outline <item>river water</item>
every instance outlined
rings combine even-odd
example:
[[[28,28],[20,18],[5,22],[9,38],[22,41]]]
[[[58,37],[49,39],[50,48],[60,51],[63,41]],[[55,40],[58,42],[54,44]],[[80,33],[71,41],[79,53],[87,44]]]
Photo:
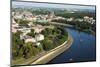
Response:
[[[96,36],[85,32],[79,31],[75,29],[69,28],[65,28],[65,30],[69,32],[72,36],[74,40],[73,39],[73,44],[72,45],[69,49],[65,51],[61,54],[59,55],[49,62],[46,64],[53,64],[62,63],[77,62],[91,61],[95,61],[96,59]]]

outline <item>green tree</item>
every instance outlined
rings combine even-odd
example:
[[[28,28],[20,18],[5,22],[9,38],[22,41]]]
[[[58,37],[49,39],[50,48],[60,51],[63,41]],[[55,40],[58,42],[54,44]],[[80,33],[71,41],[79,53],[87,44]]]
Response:
[[[29,21],[21,19],[20,18],[19,24],[20,26],[24,26],[28,27],[28,23]]]
[[[16,33],[12,33],[12,53],[13,59],[15,59],[20,56],[22,56],[22,54],[18,51],[21,50],[22,46],[23,48],[23,43],[24,43],[21,39],[20,41],[20,36],[21,32],[19,31]]]
[[[26,35],[28,35],[34,37],[35,37],[34,29],[31,29],[31,32]]]

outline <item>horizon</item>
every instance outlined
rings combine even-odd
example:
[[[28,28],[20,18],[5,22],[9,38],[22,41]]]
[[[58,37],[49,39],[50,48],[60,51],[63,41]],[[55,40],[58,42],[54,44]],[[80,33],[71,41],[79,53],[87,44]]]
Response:
[[[95,10],[95,6],[84,5],[80,5],[76,4],[77,5],[73,4],[63,4],[49,3],[42,3],[36,2],[32,1],[34,2],[26,1],[28,2],[22,1],[12,1],[12,7],[36,7],[49,8],[59,8],[72,9],[88,9],[92,10],[90,9]]]

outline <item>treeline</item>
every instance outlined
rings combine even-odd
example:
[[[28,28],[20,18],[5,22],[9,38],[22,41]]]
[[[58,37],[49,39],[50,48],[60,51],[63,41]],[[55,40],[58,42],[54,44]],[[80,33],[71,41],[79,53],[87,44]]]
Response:
[[[64,29],[65,28],[60,28],[58,27],[54,29],[50,29],[46,28],[46,29],[42,31],[42,35],[43,33],[45,37],[43,41],[41,42],[44,50],[47,51],[52,49],[60,45],[65,41],[67,40],[68,34]]]
[[[32,13],[34,15],[38,15],[42,14],[43,15],[50,14],[51,12],[45,9],[36,9],[38,10],[33,10]]]
[[[52,20],[52,22],[56,22],[63,23],[67,24],[74,25],[75,28],[83,31],[87,29],[87,30],[92,29],[95,33],[96,28],[95,30],[96,27],[95,24],[91,24],[85,21],[79,22],[80,21],[76,21],[72,20],[74,21],[69,21],[61,19],[57,20]]]
[[[87,16],[95,18],[96,16],[96,14],[91,12],[86,11],[88,12],[84,11],[86,12],[80,11],[78,11],[74,13],[69,13],[65,11],[63,12],[57,13],[56,11],[55,15],[57,16],[61,16],[67,18],[73,17],[76,18],[84,18],[82,17]]]
[[[18,19],[14,19],[16,22],[17,24],[18,22],[19,26],[23,26],[28,27],[28,26],[29,21],[28,20]]]

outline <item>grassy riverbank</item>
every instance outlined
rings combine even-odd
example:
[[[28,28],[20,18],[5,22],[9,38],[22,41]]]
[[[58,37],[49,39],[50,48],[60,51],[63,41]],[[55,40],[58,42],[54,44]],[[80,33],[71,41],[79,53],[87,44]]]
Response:
[[[63,43],[68,39],[68,32],[65,31],[63,27],[62,28],[58,26],[57,26],[52,29],[47,28],[40,33],[44,35],[44,40],[40,41],[40,44],[42,45],[38,46],[34,43],[30,42],[29,43],[25,43],[24,40],[20,40],[20,35],[21,33],[20,32],[14,33],[13,34],[13,39],[12,37],[13,42],[12,45],[13,45],[12,49],[13,47],[12,53],[13,57],[12,55],[12,62],[11,60],[13,66],[14,65],[26,65],[30,64],[40,58],[45,55],[53,49],[54,49],[59,46]],[[32,35],[33,35],[34,31],[33,29],[31,32],[31,33],[28,34],[33,34],[31,35],[29,36],[35,37],[33,36]]]
[[[48,62],[63,52],[68,49],[71,45],[73,41],[73,39],[70,34],[68,34],[68,38],[66,38],[66,41],[62,44],[53,49],[49,51],[45,51],[34,57],[34,56],[28,59],[27,60],[22,58],[23,59],[17,60],[19,61],[14,63],[17,63],[20,65],[25,65],[38,64],[44,64]],[[22,63],[22,61],[23,61],[23,62]],[[19,64],[19,63],[20,63],[21,64]],[[14,64],[14,65],[15,65],[16,64]]]
[[[31,64],[44,64],[48,62],[63,52],[69,48],[73,42],[73,39],[69,33],[68,38],[68,40],[66,41],[61,45],[51,50],[46,54],[40,58],[38,59],[34,62]]]

